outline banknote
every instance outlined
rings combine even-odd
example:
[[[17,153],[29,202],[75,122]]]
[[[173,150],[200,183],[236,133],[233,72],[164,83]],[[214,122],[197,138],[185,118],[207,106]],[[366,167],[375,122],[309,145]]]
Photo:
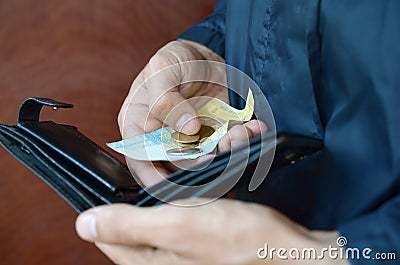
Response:
[[[245,107],[241,110],[236,109],[223,101],[216,98],[210,100],[197,111],[202,125],[213,127],[214,131],[210,136],[205,137],[194,143],[184,144],[179,143],[170,136],[176,131],[167,126],[149,133],[139,135],[116,142],[106,144],[112,149],[128,157],[136,160],[155,161],[175,161],[187,159],[194,159],[213,151],[222,137],[226,134],[230,126],[242,123],[251,119],[254,111],[254,99],[251,89],[249,89],[246,101]]]

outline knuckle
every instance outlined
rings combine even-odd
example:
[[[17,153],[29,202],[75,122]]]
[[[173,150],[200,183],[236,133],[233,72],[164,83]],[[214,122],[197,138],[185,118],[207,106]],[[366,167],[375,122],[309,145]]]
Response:
[[[259,123],[260,128],[260,132],[263,133],[267,132],[268,130],[269,132],[269,128],[267,124],[261,121]]]
[[[152,70],[153,69],[162,69],[167,67],[178,62],[173,54],[166,50],[160,50],[151,57],[148,63]]]
[[[250,129],[243,125],[236,125],[229,131],[228,132],[228,140],[230,143],[231,146],[233,144],[231,143],[240,144],[244,143],[246,142],[253,137],[252,131]]]
[[[225,151],[229,149],[230,147],[230,140],[229,135],[225,135],[224,138],[223,136],[219,142],[218,146],[220,150],[221,151]]]

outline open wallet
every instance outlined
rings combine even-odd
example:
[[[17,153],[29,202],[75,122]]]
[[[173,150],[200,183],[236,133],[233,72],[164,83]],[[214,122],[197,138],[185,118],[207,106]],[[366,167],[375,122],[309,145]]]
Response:
[[[142,188],[128,170],[127,166],[85,136],[75,127],[70,125],[58,124],[52,121],[40,121],[39,116],[43,106],[48,106],[54,108],[72,108],[74,105],[43,98],[28,98],[22,103],[19,112],[17,125],[11,126],[0,124],[0,142],[5,149],[37,175],[54,190],[78,212],[98,205],[116,203],[127,203],[139,206],[152,206],[173,200],[191,197],[202,197],[212,190],[225,183],[240,171],[243,179],[250,178],[258,163],[263,163],[263,154],[272,155],[273,159],[270,171],[293,164],[322,148],[322,142],[316,139],[287,133],[272,134],[254,138],[247,144],[232,151],[217,154],[209,161],[205,161],[203,166],[196,165],[196,169],[182,169],[175,172],[162,181],[150,187]],[[186,192],[190,187],[200,187],[194,192]],[[202,185],[206,183],[211,183],[211,185]]]

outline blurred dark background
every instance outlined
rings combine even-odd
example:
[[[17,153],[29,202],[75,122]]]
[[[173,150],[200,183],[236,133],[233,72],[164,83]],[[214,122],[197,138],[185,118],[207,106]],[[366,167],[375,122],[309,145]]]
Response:
[[[48,119],[77,126],[81,131],[101,146],[105,147],[105,143],[120,139],[116,120],[119,109],[130,87],[131,82],[154,52],[160,47],[177,36],[188,27],[206,17],[212,10],[215,0],[191,0],[187,1],[175,0],[118,0],[114,1],[98,0],[0,0],[0,123],[15,124],[20,103],[27,97],[47,97],[75,104],[75,108],[71,110],[43,110],[42,119]],[[0,264],[69,264],[112,264],[105,256],[92,245],[79,239],[74,230],[74,223],[77,213],[37,177],[0,147]]]

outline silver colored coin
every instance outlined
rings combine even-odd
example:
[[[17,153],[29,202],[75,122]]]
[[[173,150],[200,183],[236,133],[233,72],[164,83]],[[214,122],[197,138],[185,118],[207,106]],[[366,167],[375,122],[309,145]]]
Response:
[[[169,155],[177,156],[181,156],[193,154],[197,154],[202,153],[202,150],[199,148],[192,147],[190,148],[176,148],[168,150],[167,153]]]

